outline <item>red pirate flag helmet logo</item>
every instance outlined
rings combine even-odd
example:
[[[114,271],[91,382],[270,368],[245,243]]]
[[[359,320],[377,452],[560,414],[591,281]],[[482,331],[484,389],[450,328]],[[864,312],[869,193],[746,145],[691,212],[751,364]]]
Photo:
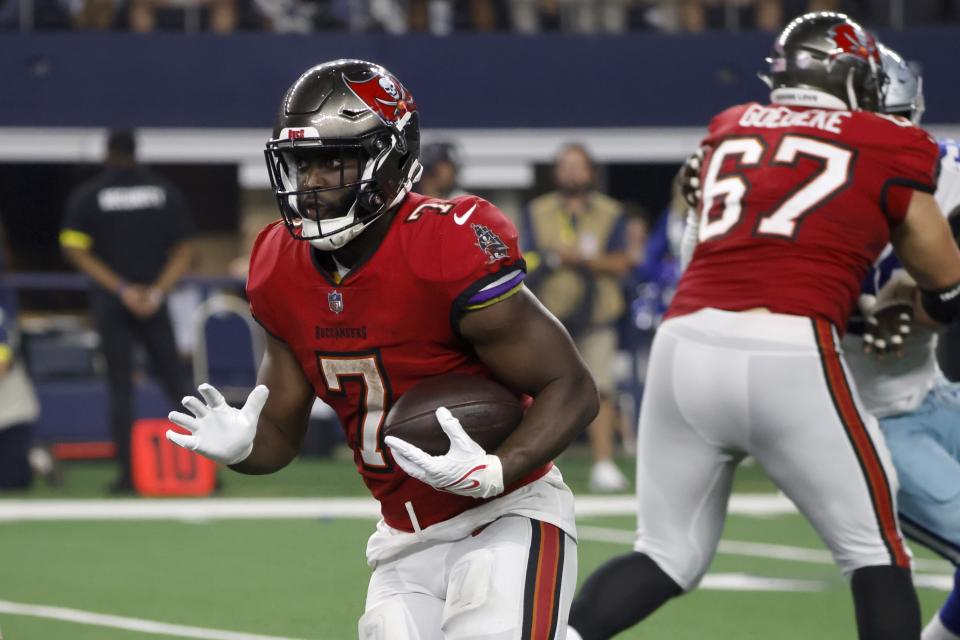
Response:
[[[835,49],[831,53],[831,59],[844,55],[851,55],[866,61],[872,61],[879,66],[880,62],[879,51],[875,40],[870,34],[853,24],[845,23],[834,26],[829,32]]]
[[[411,94],[395,77],[385,71],[364,79],[352,79],[344,76],[345,85],[362,101],[387,124],[394,125],[408,113],[416,111],[416,105]]]

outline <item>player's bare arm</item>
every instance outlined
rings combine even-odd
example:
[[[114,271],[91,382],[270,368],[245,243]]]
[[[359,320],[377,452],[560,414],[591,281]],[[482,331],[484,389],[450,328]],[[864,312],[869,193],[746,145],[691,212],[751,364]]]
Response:
[[[315,397],[313,390],[305,378],[295,357],[284,343],[267,334],[265,354],[258,372],[258,385],[265,385],[271,392],[259,417],[253,449],[248,458],[230,467],[237,471],[246,474],[267,474],[280,470],[292,461],[298,453],[307,429],[310,410]]]
[[[949,226],[933,196],[925,192],[913,191],[907,214],[902,223],[892,230],[891,240],[899,258],[921,288],[930,289],[938,289],[954,285],[960,280],[960,251],[955,243]]]
[[[459,325],[460,333],[474,348],[481,361],[510,388],[529,394],[535,399],[520,425],[495,452],[502,462],[504,484],[509,485],[530,471],[552,460],[565,449],[596,415],[598,408],[598,396],[593,380],[565,330],[542,306],[531,293],[524,289],[517,294],[492,306],[464,314]]]
[[[930,325],[949,321],[949,307],[957,297],[948,295],[941,303],[943,310],[933,309],[931,314],[930,304],[937,305],[935,298],[937,292],[946,292],[960,284],[960,253],[947,222],[932,195],[914,190],[905,220],[892,231],[891,240],[899,258],[922,291],[926,291],[927,300],[917,306],[917,319]]]

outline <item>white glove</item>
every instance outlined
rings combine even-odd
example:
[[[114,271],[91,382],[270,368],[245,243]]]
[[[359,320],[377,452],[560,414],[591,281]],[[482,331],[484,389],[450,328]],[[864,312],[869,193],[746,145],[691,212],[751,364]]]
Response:
[[[504,491],[502,464],[497,456],[488,454],[466,433],[460,423],[446,407],[436,409],[436,417],[451,443],[447,454],[439,456],[429,455],[416,446],[393,436],[387,436],[384,441],[390,448],[397,463],[410,476],[440,490],[481,499],[498,495]]]
[[[181,402],[194,416],[174,411],[167,416],[171,422],[190,431],[190,436],[170,430],[166,432],[167,439],[176,444],[225,465],[231,465],[242,461],[250,455],[257,430],[258,419],[270,392],[265,385],[258,385],[250,394],[243,408],[239,410],[228,405],[220,392],[210,384],[204,383],[197,388],[207,404],[192,396],[185,397]]]

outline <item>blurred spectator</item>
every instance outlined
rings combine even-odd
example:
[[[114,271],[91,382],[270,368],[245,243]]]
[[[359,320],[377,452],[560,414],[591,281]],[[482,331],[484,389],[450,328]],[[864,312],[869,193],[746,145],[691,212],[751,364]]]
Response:
[[[635,0],[516,0],[510,3],[511,23],[514,30],[524,33],[531,33],[557,30],[581,33],[608,32],[623,32],[628,26],[628,11]]]
[[[347,30],[351,32],[383,32],[398,35],[413,31],[429,32],[435,35],[444,35],[452,30],[453,24],[452,2],[448,0],[253,0],[262,14],[268,18],[273,31],[307,33],[316,30]]]
[[[681,241],[688,208],[680,190],[682,173],[678,172],[671,185],[671,199],[667,207],[658,218],[646,243],[643,260],[635,262],[633,274],[636,283],[636,297],[631,303],[631,313],[634,326],[642,331],[654,331],[660,323],[673,295],[680,276]]]
[[[479,32],[488,32],[497,29],[500,23],[498,13],[498,8],[494,0],[470,0],[469,7],[472,30]]]
[[[0,29],[18,28],[20,20],[20,5],[18,0],[0,0]]]
[[[408,31],[408,25],[406,7],[406,2],[399,0],[367,0],[369,14],[373,21],[382,28],[385,32],[396,35],[404,33]],[[364,2],[358,2],[357,5],[362,5]]]
[[[213,32],[228,32],[237,29],[267,29],[278,32],[310,33],[316,31],[384,32],[392,34],[421,33],[443,36],[459,31],[488,32],[504,29],[525,34],[557,31],[571,33],[618,33],[654,28],[665,32],[717,30],[777,29],[792,17],[811,11],[843,11],[874,27],[891,26],[898,29],[960,20],[960,0],[129,0],[31,0],[33,11],[27,16],[20,16],[20,0],[0,0],[0,29],[107,29],[128,23],[133,31],[149,31],[159,29],[198,31],[206,23]]]
[[[181,373],[177,350],[166,302],[167,295],[189,268],[193,251],[188,240],[193,233],[193,226],[184,196],[174,185],[137,163],[135,139],[131,131],[115,130],[109,134],[104,172],[76,188],[69,198],[59,241],[66,258],[94,281],[90,295],[91,309],[106,362],[110,397],[111,428],[120,474],[110,488],[114,493],[131,492],[130,443],[133,416],[133,349],[137,342],[144,346],[172,404],[176,406],[189,390]]]
[[[616,323],[624,312],[625,304],[621,281],[632,266],[627,241],[627,223],[621,203],[597,191],[595,166],[587,150],[577,143],[564,146],[555,159],[554,176],[557,190],[533,200],[526,211],[522,239],[532,271],[531,286],[547,307],[566,323],[596,382],[601,400],[599,413],[588,430],[594,458],[590,479],[591,488],[596,491],[618,491],[627,487],[627,480],[612,460],[614,447],[616,383],[613,368],[617,344]]]
[[[187,31],[195,31],[198,27],[190,25],[191,21],[199,22],[199,11],[204,10],[208,13],[209,21],[209,30],[218,33],[230,33],[236,28],[238,19],[237,8],[237,0],[130,0],[129,9],[129,25],[131,30],[137,32],[149,32],[155,30],[157,23],[157,15],[159,11],[167,9],[183,10]]]
[[[306,34],[313,32],[319,19],[320,3],[310,2],[305,2],[301,0],[254,0],[254,5],[265,18],[270,30],[276,33],[297,33]]]
[[[34,388],[18,355],[16,295],[13,289],[0,285],[0,490],[26,488],[31,484],[32,472],[29,460],[33,439],[33,424],[39,416],[39,405]],[[0,255],[0,271],[4,270],[3,257]]]
[[[454,31],[461,30],[476,32],[488,32],[498,30],[507,26],[505,0],[408,0],[409,29],[415,32],[428,32],[434,35],[448,35]]]
[[[457,151],[454,144],[443,142],[426,145],[422,148],[420,161],[423,166],[423,173],[417,191],[428,196],[444,200],[450,199],[464,193],[458,186],[459,164]]]
[[[776,30],[783,24],[783,8],[781,0],[678,0],[680,30],[691,32],[699,32],[709,28],[725,28],[729,29],[754,28],[765,30]]]
[[[72,11],[74,27],[81,29],[107,30],[113,27],[118,7],[115,0],[85,0],[79,3],[73,3]]]
[[[624,214],[627,220],[626,227],[627,241],[626,243],[631,265],[643,263],[646,253],[646,245],[650,232],[650,215],[643,206],[635,202],[624,202]]]
[[[23,30],[53,30],[68,29],[73,26],[70,8],[63,0],[32,0],[28,3],[24,3],[20,0],[0,0],[0,27],[7,28],[11,27]]]

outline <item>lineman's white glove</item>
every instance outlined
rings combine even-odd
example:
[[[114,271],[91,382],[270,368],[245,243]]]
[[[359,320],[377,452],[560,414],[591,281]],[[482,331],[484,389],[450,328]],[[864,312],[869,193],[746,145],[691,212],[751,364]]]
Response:
[[[436,409],[436,415],[441,427],[450,440],[450,449],[445,455],[431,456],[414,445],[393,436],[386,436],[385,443],[391,448],[394,459],[407,474],[439,490],[480,499],[498,495],[504,491],[502,466],[498,457],[487,453],[465,432],[459,421],[444,406]]]
[[[171,422],[190,431],[190,436],[170,430],[166,432],[167,439],[182,447],[196,452],[221,464],[230,465],[243,461],[250,455],[257,429],[258,419],[269,394],[267,386],[259,385],[251,392],[243,408],[239,410],[228,405],[220,392],[211,385],[204,383],[197,388],[207,404],[192,396],[185,397],[181,402],[194,416],[174,411],[167,416]]]

